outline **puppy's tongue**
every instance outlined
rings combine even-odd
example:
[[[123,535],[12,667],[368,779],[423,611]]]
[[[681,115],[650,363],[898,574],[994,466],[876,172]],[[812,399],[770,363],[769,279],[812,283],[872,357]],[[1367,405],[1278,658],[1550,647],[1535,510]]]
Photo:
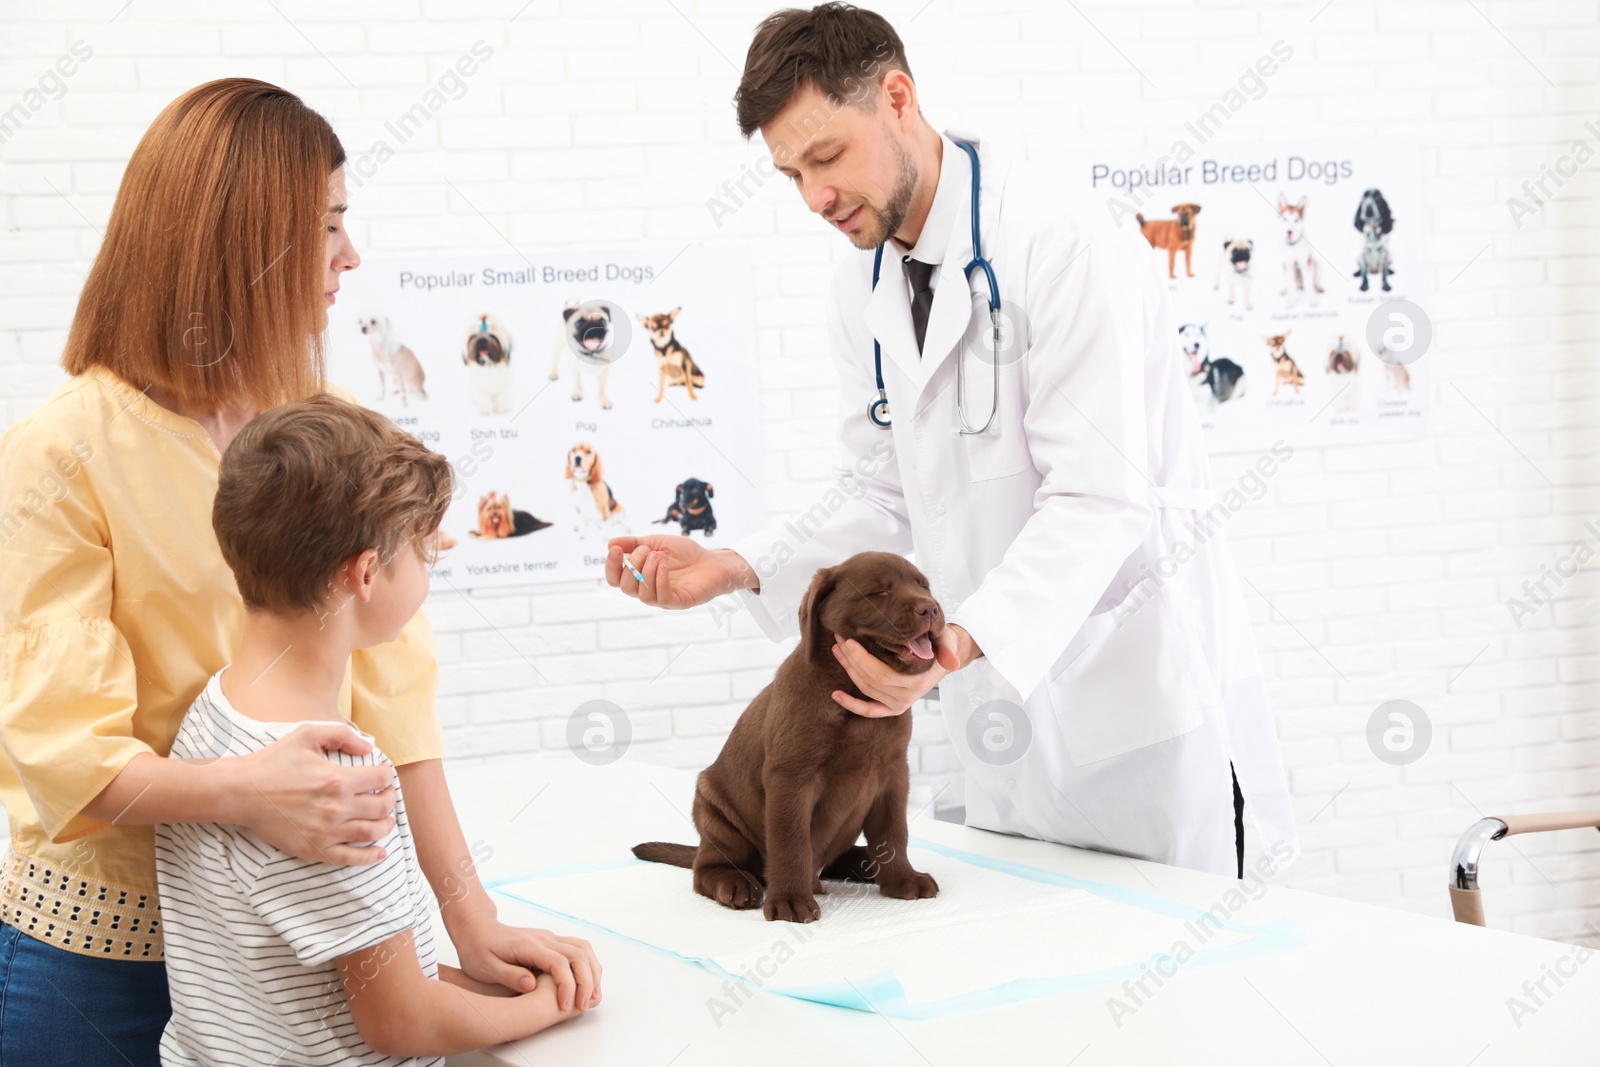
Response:
[[[906,649],[914,656],[923,660],[932,659],[934,655],[930,635],[924,634],[906,644]]]

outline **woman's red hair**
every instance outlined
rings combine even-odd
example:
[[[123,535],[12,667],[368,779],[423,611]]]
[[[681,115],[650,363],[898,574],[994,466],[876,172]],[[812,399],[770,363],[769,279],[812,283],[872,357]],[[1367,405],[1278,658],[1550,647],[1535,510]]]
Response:
[[[325,365],[322,339],[326,306],[323,298],[329,177],[346,160],[343,148],[328,122],[292,93],[263,81],[235,78],[210,82],[188,91],[165,108],[146,132],[129,160],[101,246],[80,295],[61,365],[73,376],[101,365],[140,387],[154,384],[190,404],[250,403],[260,410],[321,391]]]

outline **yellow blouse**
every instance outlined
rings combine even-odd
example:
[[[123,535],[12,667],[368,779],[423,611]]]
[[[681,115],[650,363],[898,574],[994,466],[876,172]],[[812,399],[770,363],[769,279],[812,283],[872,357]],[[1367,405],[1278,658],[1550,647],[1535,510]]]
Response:
[[[11,852],[0,875],[0,919],[66,950],[117,958],[162,959],[152,827],[115,825],[91,818],[82,811],[138,752],[167,754],[183,717],[211,676],[231,661],[241,628],[243,603],[213,534],[211,518],[221,456],[201,425],[162,407],[112,372],[98,368],[74,378],[0,437],[0,801],[9,816]],[[438,671],[430,625],[420,612],[395,641],[353,655],[340,697],[341,708],[398,764],[440,757],[444,746],[435,711]]]

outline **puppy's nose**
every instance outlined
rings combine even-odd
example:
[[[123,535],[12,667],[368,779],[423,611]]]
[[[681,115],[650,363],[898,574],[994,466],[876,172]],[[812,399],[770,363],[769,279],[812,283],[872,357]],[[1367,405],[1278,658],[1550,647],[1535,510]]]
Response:
[[[936,622],[941,612],[939,606],[936,601],[928,600],[919,605],[915,611],[918,617],[930,623]]]

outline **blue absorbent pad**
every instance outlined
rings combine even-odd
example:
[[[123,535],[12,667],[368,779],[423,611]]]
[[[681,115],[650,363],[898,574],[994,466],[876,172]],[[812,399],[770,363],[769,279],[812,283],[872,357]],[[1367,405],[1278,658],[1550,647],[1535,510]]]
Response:
[[[941,886],[938,897],[912,901],[884,898],[873,885],[826,881],[821,920],[810,924],[767,922],[760,909],[733,911],[693,892],[689,870],[632,859],[558,868],[492,882],[494,892],[553,915],[590,925],[770,993],[906,1019],[937,1018],[1071,991],[1141,980],[1163,981],[1179,971],[1285,950],[1301,943],[1300,933],[1291,921],[1249,926],[1237,918],[1265,888],[1260,882],[1239,882],[1207,910],[1139,890],[1079,878],[913,838],[907,851],[914,868],[931,874]]]

